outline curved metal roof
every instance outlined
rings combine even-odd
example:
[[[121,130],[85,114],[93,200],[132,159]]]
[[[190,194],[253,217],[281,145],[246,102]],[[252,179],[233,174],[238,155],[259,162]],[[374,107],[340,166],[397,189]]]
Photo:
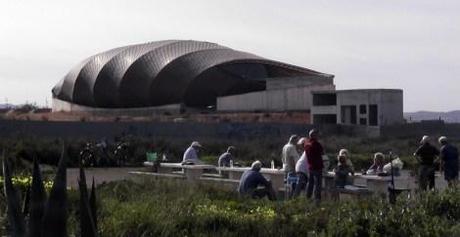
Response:
[[[92,56],[84,60],[71,70],[52,90],[52,94],[56,98],[73,103],[92,107],[119,108],[158,106],[177,103],[183,103],[190,106],[205,106],[215,102],[216,98],[220,96],[265,90],[265,79],[270,77],[297,76],[309,76],[332,77],[332,75],[324,74],[308,69],[270,60],[248,53],[234,50],[214,43],[195,41],[166,40],[117,48]]]

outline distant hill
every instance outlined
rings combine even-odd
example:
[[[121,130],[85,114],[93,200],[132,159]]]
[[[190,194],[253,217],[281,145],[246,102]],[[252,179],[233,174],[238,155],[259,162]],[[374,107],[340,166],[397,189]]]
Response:
[[[456,111],[443,112],[423,111],[414,112],[410,112],[404,113],[404,116],[408,122],[417,122],[423,120],[436,120],[440,119],[445,121],[447,123],[460,123],[460,110],[454,110]]]
[[[0,104],[0,109],[11,108],[16,107],[14,105],[10,104]]]

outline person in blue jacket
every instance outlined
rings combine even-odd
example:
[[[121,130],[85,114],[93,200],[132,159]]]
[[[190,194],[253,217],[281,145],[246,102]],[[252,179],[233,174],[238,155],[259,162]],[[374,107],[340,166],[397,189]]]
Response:
[[[271,182],[264,177],[260,172],[262,165],[261,161],[256,161],[252,163],[250,170],[245,171],[241,177],[239,184],[238,189],[239,194],[243,196],[249,196],[253,198],[262,198],[267,197],[271,200],[275,200],[276,198]]]

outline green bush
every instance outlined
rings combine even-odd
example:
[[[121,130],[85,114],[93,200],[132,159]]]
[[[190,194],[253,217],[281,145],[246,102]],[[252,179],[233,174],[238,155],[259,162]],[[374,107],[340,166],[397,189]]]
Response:
[[[391,205],[385,200],[377,198],[342,202],[324,201],[319,208],[303,197],[286,201],[271,202],[266,199],[259,200],[241,199],[233,192],[224,191],[215,186],[199,185],[191,185],[186,183],[161,181],[155,182],[148,181],[142,183],[120,182],[102,186],[99,190],[101,206],[101,236],[452,236],[460,231],[458,223],[460,219],[460,190],[450,190],[440,193],[426,193],[407,199],[399,199],[396,205]]]

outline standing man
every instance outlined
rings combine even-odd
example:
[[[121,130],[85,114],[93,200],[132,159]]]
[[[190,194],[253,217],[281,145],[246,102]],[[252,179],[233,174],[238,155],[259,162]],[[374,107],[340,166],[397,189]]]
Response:
[[[195,141],[191,143],[190,148],[189,146],[185,152],[184,152],[182,164],[203,164],[203,162],[199,159],[198,155],[199,151],[202,147],[200,143],[196,141]]]
[[[439,156],[440,152],[437,148],[430,144],[430,140],[429,136],[424,135],[419,143],[421,144],[415,152],[414,155],[418,161],[420,165],[419,170],[419,190],[427,190],[427,185],[430,190],[435,188],[435,167],[434,165],[435,157]]]
[[[233,146],[229,146],[226,152],[221,155],[218,160],[218,167],[228,167],[232,166],[230,164],[232,160],[233,162],[233,154],[235,150],[235,147]]]
[[[455,187],[457,183],[458,179],[459,165],[458,167],[459,156],[458,149],[454,146],[449,143],[447,137],[443,136],[441,136],[438,140],[441,146],[440,152],[441,164],[441,168],[443,169],[444,173],[444,177],[447,182],[449,187]]]
[[[300,192],[304,189],[305,189],[307,184],[308,178],[308,164],[304,149],[305,141],[306,143],[306,139],[307,138],[304,137],[300,138],[297,144],[302,150],[302,154],[300,158],[297,162],[295,167],[296,175],[298,179],[298,181],[296,187],[295,187],[293,196],[295,197],[299,196]]]
[[[323,161],[322,156],[324,155],[324,151],[322,145],[318,142],[319,132],[316,128],[309,131],[309,138],[304,147],[307,158],[307,162],[309,167],[309,178],[307,190],[307,197],[311,198],[314,188],[314,195],[315,201],[318,205],[321,199],[322,179]]]
[[[292,196],[296,186],[296,182],[292,180],[296,180],[296,176],[295,169],[296,163],[299,158],[299,155],[296,148],[296,145],[299,138],[297,135],[291,135],[287,144],[285,144],[282,150],[282,157],[283,167],[286,174],[286,181],[288,185],[291,184],[291,191],[289,195],[290,196]]]

